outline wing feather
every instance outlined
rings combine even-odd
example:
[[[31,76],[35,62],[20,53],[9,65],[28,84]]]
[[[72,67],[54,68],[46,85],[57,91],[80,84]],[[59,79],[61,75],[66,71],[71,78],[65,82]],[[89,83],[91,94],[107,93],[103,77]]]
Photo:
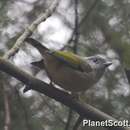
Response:
[[[64,51],[54,51],[49,54],[51,54],[60,60],[64,63],[73,68],[83,72],[85,71],[86,72],[90,72],[92,70],[89,64],[85,63],[83,59],[77,55],[73,54],[75,53]]]

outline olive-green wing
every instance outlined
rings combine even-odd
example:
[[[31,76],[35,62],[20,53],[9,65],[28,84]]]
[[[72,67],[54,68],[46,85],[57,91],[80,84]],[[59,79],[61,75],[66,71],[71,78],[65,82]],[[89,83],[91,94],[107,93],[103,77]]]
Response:
[[[57,58],[62,62],[71,67],[80,71],[84,71],[89,72],[91,71],[91,69],[90,65],[84,62],[83,59],[82,59],[77,55],[73,54],[75,53],[64,51],[54,51],[50,53]]]

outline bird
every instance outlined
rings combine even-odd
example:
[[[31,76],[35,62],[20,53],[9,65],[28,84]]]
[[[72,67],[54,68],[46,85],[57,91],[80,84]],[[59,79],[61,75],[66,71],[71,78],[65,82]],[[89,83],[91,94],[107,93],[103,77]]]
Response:
[[[69,91],[73,93],[80,92],[84,92],[98,82],[103,75],[107,67],[111,65],[112,63],[113,62],[108,62],[104,57],[100,55],[96,55],[87,57],[80,56],[68,51],[52,50],[44,46],[38,41],[33,38],[30,37],[25,39],[25,41],[37,49],[43,58],[42,60],[38,61],[32,63],[32,65],[36,66],[42,69],[45,68],[46,72],[51,81],[51,83],[53,83],[57,85],[63,89]]]

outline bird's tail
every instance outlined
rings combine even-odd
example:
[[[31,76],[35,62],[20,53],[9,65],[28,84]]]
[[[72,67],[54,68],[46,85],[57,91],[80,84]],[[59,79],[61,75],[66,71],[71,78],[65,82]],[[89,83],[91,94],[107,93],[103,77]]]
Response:
[[[33,47],[37,48],[40,53],[43,54],[44,54],[45,51],[49,51],[49,49],[44,46],[38,41],[32,38],[27,38],[24,40],[33,46]]]
[[[32,65],[41,69],[45,69],[44,60],[44,59],[39,60],[41,61],[36,61],[31,63]]]

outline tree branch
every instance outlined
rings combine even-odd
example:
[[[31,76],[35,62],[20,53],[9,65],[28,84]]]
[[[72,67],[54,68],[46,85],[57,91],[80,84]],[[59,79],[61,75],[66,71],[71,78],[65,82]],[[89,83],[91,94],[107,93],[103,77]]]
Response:
[[[47,18],[51,16],[54,11],[56,10],[56,8],[58,5],[60,1],[61,0],[54,0],[54,1],[50,7],[49,9],[48,9],[35,20],[27,29],[25,29],[24,33],[19,37],[14,45],[4,56],[5,59],[11,58],[10,57],[15,55],[16,52],[17,54],[18,49],[19,51],[20,46],[24,44],[24,40],[32,34],[33,32],[41,22],[46,20]]]
[[[56,100],[69,107],[75,111],[80,115],[83,117],[88,119],[101,121],[110,120],[117,121],[116,119],[104,113],[93,107],[88,104],[82,104],[78,101],[74,100],[72,96],[66,92],[60,90],[54,87],[50,87],[50,85],[40,80],[35,78],[26,72],[20,69],[8,61],[2,58],[0,58],[0,70],[6,73],[7,73],[12,76],[21,81],[25,84],[30,86],[32,90],[35,90],[48,96]],[[130,130],[127,128],[120,127],[116,127],[112,126],[114,127],[108,127],[106,128],[117,130]]]

